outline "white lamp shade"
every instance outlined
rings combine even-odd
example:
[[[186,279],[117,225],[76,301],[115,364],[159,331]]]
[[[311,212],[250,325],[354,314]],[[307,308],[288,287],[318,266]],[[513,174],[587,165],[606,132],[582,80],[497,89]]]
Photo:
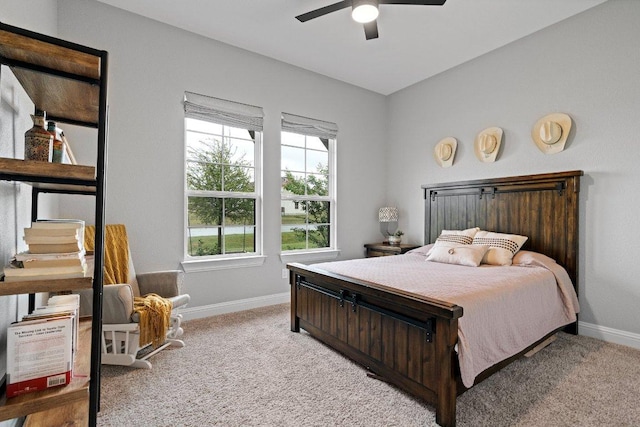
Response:
[[[373,21],[377,18],[379,13],[377,5],[377,1],[373,0],[365,0],[357,1],[353,1],[352,17],[356,22],[363,23],[367,23]]]
[[[395,207],[384,207],[379,209],[379,222],[397,222],[398,220],[398,209]]]

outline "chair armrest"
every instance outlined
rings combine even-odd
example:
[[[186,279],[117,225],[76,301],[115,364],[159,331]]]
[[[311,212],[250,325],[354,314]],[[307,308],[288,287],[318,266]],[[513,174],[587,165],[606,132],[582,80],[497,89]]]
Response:
[[[132,322],[131,317],[133,313],[133,293],[130,284],[118,284],[114,285],[107,285],[103,287],[103,324],[123,324]],[[80,294],[80,316],[92,315],[93,293],[93,289],[84,289],[74,292]]]
[[[160,295],[161,297],[168,298],[174,297],[180,295],[182,286],[184,279],[184,272],[179,270],[171,270],[169,271],[163,271],[137,274],[136,278],[138,282],[140,293],[143,296],[152,293]]]

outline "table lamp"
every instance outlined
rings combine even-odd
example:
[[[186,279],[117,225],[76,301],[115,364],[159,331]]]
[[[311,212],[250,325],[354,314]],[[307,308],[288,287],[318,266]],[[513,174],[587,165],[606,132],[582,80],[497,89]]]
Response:
[[[396,231],[398,224],[398,209],[395,207],[382,207],[379,211],[380,230],[384,237],[384,241],[388,241],[388,236],[392,234]]]

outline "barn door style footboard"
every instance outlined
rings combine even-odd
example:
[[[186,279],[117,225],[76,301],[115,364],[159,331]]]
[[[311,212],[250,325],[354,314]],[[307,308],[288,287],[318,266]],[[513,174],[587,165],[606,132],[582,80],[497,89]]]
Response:
[[[438,424],[443,426],[455,425],[455,405],[457,392],[455,344],[457,340],[457,320],[462,314],[462,308],[455,305],[380,288],[373,284],[348,278],[300,264],[290,264],[291,298],[291,330],[297,332],[302,328],[316,338],[360,364],[382,379],[434,405]]]

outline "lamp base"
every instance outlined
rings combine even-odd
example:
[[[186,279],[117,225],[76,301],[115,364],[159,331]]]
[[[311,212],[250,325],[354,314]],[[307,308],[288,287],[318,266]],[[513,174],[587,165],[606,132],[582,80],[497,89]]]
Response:
[[[398,227],[398,225],[397,221],[392,221],[394,222],[380,222],[380,231],[383,236],[384,236],[383,241],[383,242],[387,242],[390,236],[394,234]]]

